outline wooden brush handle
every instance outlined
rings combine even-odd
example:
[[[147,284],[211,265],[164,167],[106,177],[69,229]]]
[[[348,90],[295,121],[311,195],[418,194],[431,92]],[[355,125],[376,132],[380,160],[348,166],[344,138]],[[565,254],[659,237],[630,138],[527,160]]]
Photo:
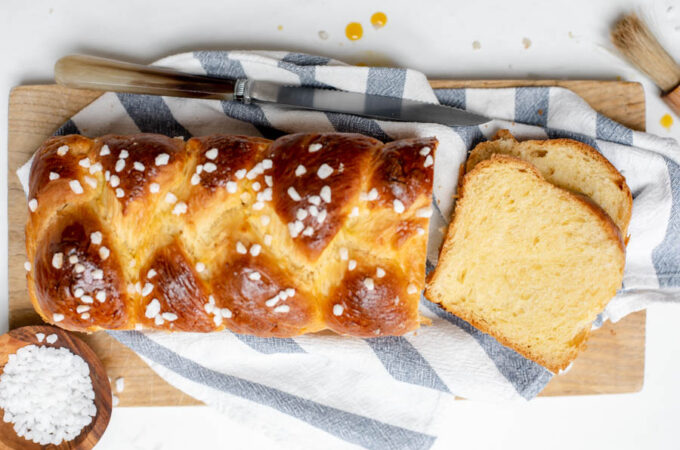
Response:
[[[662,98],[673,111],[680,117],[680,84],[673,89],[664,95],[663,94]]]

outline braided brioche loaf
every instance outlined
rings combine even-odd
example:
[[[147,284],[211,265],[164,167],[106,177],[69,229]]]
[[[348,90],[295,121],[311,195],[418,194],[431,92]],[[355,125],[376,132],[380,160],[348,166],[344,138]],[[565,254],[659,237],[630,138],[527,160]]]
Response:
[[[36,310],[46,321],[74,331],[144,328],[205,332],[224,329],[255,335],[285,337],[327,329],[353,336],[399,335],[418,327],[418,303],[423,284],[436,140],[432,138],[403,140],[386,144],[360,134],[292,134],[273,141],[251,137],[219,135],[184,140],[151,134],[101,137],[93,140],[77,135],[51,138],[37,151],[30,174],[29,217],[26,229],[27,254],[32,268],[27,274],[30,297]]]

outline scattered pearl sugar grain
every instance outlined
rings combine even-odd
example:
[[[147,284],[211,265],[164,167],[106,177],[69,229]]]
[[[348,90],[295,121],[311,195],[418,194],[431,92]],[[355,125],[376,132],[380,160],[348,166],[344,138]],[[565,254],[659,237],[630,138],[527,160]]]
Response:
[[[123,392],[125,385],[125,381],[123,377],[120,377],[115,380],[115,387],[117,392],[119,393]]]
[[[71,441],[81,433],[82,429],[91,423],[97,412],[94,402],[95,397],[88,364],[79,356],[74,354],[67,349],[28,345],[9,356],[8,361],[0,378],[0,406],[4,411],[4,422],[13,424],[13,428],[19,436],[41,445],[53,444],[57,445],[64,441]]]

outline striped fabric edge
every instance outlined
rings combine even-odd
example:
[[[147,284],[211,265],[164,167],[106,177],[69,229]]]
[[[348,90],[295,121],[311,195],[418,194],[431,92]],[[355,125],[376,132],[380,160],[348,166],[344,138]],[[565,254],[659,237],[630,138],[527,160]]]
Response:
[[[110,335],[120,342],[146,358],[171,370],[176,374],[214,389],[230,393],[257,403],[268,406],[280,412],[301,420],[345,441],[368,448],[383,449],[427,449],[432,446],[436,438],[430,435],[387,424],[373,419],[334,408],[261,384],[208,369],[155,343],[141,333],[134,331],[117,332],[109,331]]]

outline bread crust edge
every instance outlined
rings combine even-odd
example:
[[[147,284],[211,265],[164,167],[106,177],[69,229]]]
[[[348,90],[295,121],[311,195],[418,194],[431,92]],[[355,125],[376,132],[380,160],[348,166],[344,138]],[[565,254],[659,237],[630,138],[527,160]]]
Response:
[[[627,243],[627,230],[631,220],[633,199],[632,194],[624,176],[617,170],[609,160],[591,146],[576,140],[565,138],[538,140],[534,139],[523,141],[518,141],[512,133],[506,129],[500,129],[490,141],[483,142],[479,144],[470,152],[470,156],[465,164],[466,173],[469,172],[482,162],[488,159],[478,161],[474,166],[470,167],[470,163],[475,159],[472,157],[475,152],[479,153],[484,144],[496,141],[501,141],[508,140],[518,145],[520,144],[550,146],[556,145],[569,146],[578,150],[603,164],[614,178],[613,180],[623,192],[626,198],[625,211],[623,219],[626,225],[625,229],[620,231]]]
[[[466,173],[463,180],[459,185],[458,200],[453,212],[453,219],[449,226],[439,254],[439,261],[448,247],[449,237],[453,235],[457,224],[456,217],[456,212],[461,203],[465,201],[466,180],[475,173],[499,161],[503,161],[521,166],[554,189],[561,191],[587,207],[595,216],[599,218],[605,229],[617,243],[622,253],[621,276],[622,278],[625,261],[625,246],[619,229],[605,211],[585,195],[577,194],[558,187],[546,180],[532,164],[517,157],[498,154],[493,154],[490,158],[480,161],[471,171]],[[564,361],[556,365],[551,364],[545,359],[539,355],[533,354],[524,347],[511,341],[507,337],[485,325],[481,320],[466,312],[444,306],[441,300],[434,299],[431,295],[431,285],[438,273],[437,267],[428,277],[426,281],[425,297],[446,311],[466,321],[479,330],[491,336],[503,345],[515,351],[522,356],[539,364],[554,374],[557,374],[568,367],[587,346],[587,341],[590,335],[590,329],[585,329],[582,334],[574,337],[580,337],[580,343],[574,347],[573,358]],[[598,309],[604,309],[611,298],[604,302]]]

